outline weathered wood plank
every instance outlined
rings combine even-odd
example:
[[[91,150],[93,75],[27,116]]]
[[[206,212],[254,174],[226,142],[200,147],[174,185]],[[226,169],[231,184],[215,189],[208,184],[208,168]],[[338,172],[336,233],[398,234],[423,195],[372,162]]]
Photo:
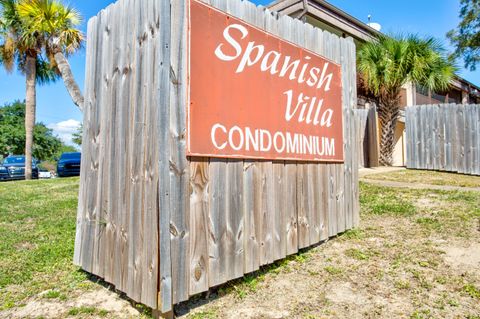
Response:
[[[459,173],[465,173],[466,169],[465,168],[465,132],[464,113],[464,109],[463,105],[459,105],[457,109],[457,131],[456,129],[457,137],[457,155],[458,153],[457,160],[457,168]]]
[[[120,28],[114,27],[121,18],[121,8],[119,2],[115,6],[111,7],[111,12],[112,27],[110,31],[110,40],[112,44],[110,46],[110,58],[107,68],[107,74],[110,80],[110,88],[107,88],[108,104],[108,116],[115,120],[109,121],[106,131],[106,146],[104,158],[106,162],[104,184],[104,188],[103,209],[105,213],[105,248],[104,277],[105,281],[114,283],[115,273],[115,247],[118,219],[117,217],[119,213],[117,192],[118,176],[117,165],[115,165],[118,155],[116,134],[119,121],[118,115],[119,111],[117,102],[119,93],[119,85],[121,76],[119,66],[120,50],[121,41],[120,40]]]
[[[203,159],[197,158],[190,162],[190,205],[189,209],[190,213],[190,219],[189,223],[190,227],[190,252],[189,257],[190,257],[188,269],[189,273],[189,296],[208,290],[209,284],[209,237],[213,235],[210,228],[208,216],[210,208],[208,204],[211,204],[209,190],[210,173],[208,159]]]
[[[476,168],[477,168],[476,174],[479,175],[480,175],[480,105],[477,104],[475,107],[476,111],[477,119],[477,123],[476,121],[477,127],[476,132],[477,132],[476,136],[477,142],[477,160],[478,160]]]
[[[228,162],[226,177],[226,192],[227,196],[226,209],[227,216],[226,221],[226,231],[225,236],[222,240],[226,240],[226,250],[225,255],[226,263],[222,264],[225,268],[221,270],[227,280],[235,279],[243,276],[244,250],[243,244],[244,238],[244,230],[243,185],[243,161],[233,160]]]
[[[465,155],[464,174],[471,174],[473,165],[473,143],[472,138],[474,134],[473,129],[474,125],[472,119],[473,121],[473,114],[471,105],[465,105],[464,109],[465,129]]]
[[[130,293],[128,282],[131,273],[129,259],[130,258],[129,247],[130,242],[129,237],[130,231],[131,195],[132,185],[131,180],[133,172],[132,167],[133,156],[131,155],[134,145],[133,137],[134,135],[134,120],[133,122],[135,100],[134,95],[135,93],[134,88],[136,72],[134,65],[134,61],[136,34],[136,25],[134,21],[135,18],[129,13],[134,11],[134,0],[127,0],[122,2],[122,4],[127,12],[126,17],[124,21],[125,25],[124,29],[125,45],[123,52],[125,59],[123,60],[121,96],[122,103],[119,106],[122,113],[122,122],[119,126],[123,129],[117,137],[121,139],[122,148],[123,152],[119,159],[119,166],[123,168],[124,172],[120,176],[119,186],[121,189],[121,209],[123,213],[119,221],[121,225],[119,229],[119,236],[117,239],[117,247],[121,264],[116,281],[119,284],[118,289],[128,294]]]
[[[74,256],[74,263],[87,271],[91,271],[92,246],[91,219],[91,207],[88,206],[88,201],[89,193],[87,189],[88,182],[91,181],[91,175],[93,171],[91,168],[92,156],[91,150],[92,146],[90,136],[93,129],[92,125],[96,119],[94,117],[96,109],[94,89],[95,78],[97,63],[97,39],[98,35],[97,26],[97,17],[93,17],[88,21],[87,44],[85,83],[85,94],[84,117],[83,121],[84,125],[82,149],[81,175],[80,180],[79,199],[79,203],[77,211],[77,221]]]
[[[377,122],[378,124],[376,108],[372,106],[369,110],[368,117],[368,140],[370,148],[369,154],[368,159],[369,157],[369,167],[378,167],[379,165],[378,135]]]
[[[97,156],[98,162],[98,171],[97,180],[98,186],[96,190],[94,217],[93,216],[95,238],[94,236],[94,251],[92,263],[92,272],[100,277],[104,278],[105,246],[105,229],[106,221],[104,201],[104,196],[107,191],[104,181],[108,167],[108,164],[105,158],[106,151],[105,150],[108,146],[107,136],[109,124],[108,118],[111,105],[110,97],[108,91],[111,86],[111,79],[109,73],[109,63],[111,60],[111,45],[110,34],[112,21],[110,19],[113,5],[111,5],[101,12],[102,18],[102,23],[99,30],[103,45],[101,60],[100,78],[99,83],[100,87],[98,95],[98,102],[97,106],[99,109],[98,117],[99,123]]]
[[[212,287],[225,282],[225,274],[221,271],[225,268],[226,258],[225,254],[227,249],[226,234],[226,198],[225,194],[226,186],[227,161],[222,159],[215,159],[211,158],[209,166],[209,174],[210,178],[209,189],[209,221],[208,252],[209,256],[208,277],[209,286]]]
[[[190,233],[189,200],[188,192],[189,186],[189,166],[186,155],[186,114],[188,77],[187,70],[187,58],[188,1],[171,1],[171,8],[172,15],[171,22],[171,61],[170,92],[171,96],[170,105],[170,178],[171,238],[173,304],[188,300],[189,296],[189,277],[190,270],[188,266]]]
[[[128,246],[129,262],[129,266],[127,290],[132,299],[141,301],[142,295],[143,265],[143,226],[142,221],[145,217],[143,208],[144,192],[144,166],[145,150],[144,146],[146,106],[144,102],[145,92],[143,89],[143,84],[147,68],[145,64],[145,48],[143,39],[147,28],[145,25],[146,15],[146,9],[138,2],[134,2],[133,12],[136,17],[135,26],[134,56],[132,62],[134,70],[134,79],[132,82],[132,103],[134,108],[133,115],[134,122],[132,126],[133,130],[132,134],[131,173],[130,204]]]
[[[273,165],[274,186],[273,195],[275,196],[274,203],[274,211],[275,215],[273,220],[274,224],[273,231],[273,240],[274,244],[273,259],[278,260],[286,257],[287,253],[287,237],[285,232],[287,221],[286,206],[286,195],[287,191],[286,178],[286,171],[285,162],[281,161],[282,162],[274,162]]]
[[[151,65],[158,65],[158,59],[161,54],[163,41],[161,37],[166,35],[157,23],[160,19],[162,9],[157,2],[151,0],[148,4],[144,4],[146,11],[145,33],[147,37],[145,45],[145,66],[143,87],[146,107],[144,121],[146,128],[144,134],[145,141],[144,145],[145,161],[143,174],[145,186],[143,207],[144,213],[143,226],[143,237],[141,237],[143,255],[142,266],[144,270],[142,274],[142,303],[156,309],[158,304],[159,270],[159,260],[166,261],[160,258],[159,241],[160,236],[168,241],[169,235],[168,220],[166,225],[160,225],[159,206],[166,200],[160,195],[159,180],[169,175],[164,171],[169,166],[157,164],[166,160],[165,151],[168,141],[165,137],[165,129],[168,125],[168,117],[166,120],[160,113],[168,108],[168,93],[165,97],[159,93],[163,90],[167,90],[167,85],[169,78],[169,68],[152,68]],[[162,303],[163,311],[166,311],[164,299]],[[149,120],[158,118],[158,122]],[[156,137],[161,137],[157,141]]]
[[[417,106],[416,109],[416,124],[417,143],[418,161],[419,165],[416,167],[421,169],[425,168],[425,159],[426,157],[424,137],[424,130],[419,129],[417,128],[423,127],[424,122],[424,118],[423,116],[424,112],[424,108],[421,106]]]
[[[298,227],[297,204],[297,175],[297,168],[295,163],[291,162],[286,162],[286,171],[285,182],[287,190],[285,195],[286,201],[286,212],[287,222],[286,227],[287,249],[287,254],[290,255],[296,253],[298,250]]]
[[[158,43],[159,47],[155,61],[155,70],[158,74],[159,80],[155,89],[158,95],[156,98],[158,104],[161,108],[156,119],[158,127],[158,140],[160,155],[158,164],[159,176],[158,190],[159,206],[159,260],[160,258],[158,284],[159,288],[158,309],[165,313],[167,313],[173,310],[172,301],[172,265],[171,260],[170,227],[171,215],[170,198],[171,190],[168,182],[170,175],[170,167],[169,163],[170,157],[169,145],[170,101],[171,44],[171,29],[167,26],[171,25],[170,2],[161,0],[155,0],[155,21],[156,25],[163,24],[164,26],[159,29]]]
[[[258,163],[257,162],[259,177],[262,184],[256,184],[261,186],[259,197],[261,197],[261,205],[259,206],[260,210],[256,212],[261,220],[262,229],[261,227],[260,256],[260,265],[266,265],[271,263],[274,261],[273,256],[274,245],[273,238],[273,233],[274,215],[273,210],[275,206],[273,201],[274,199],[273,193],[274,187],[273,166],[271,161],[263,161]],[[256,187],[255,189],[256,193],[258,191]]]
[[[480,175],[480,105],[475,105],[476,125],[475,133],[476,143],[476,151],[477,149],[476,158],[476,163],[474,167],[476,168],[475,173],[475,175]]]
[[[329,185],[328,164],[320,164],[318,168],[319,186],[321,190],[320,205],[320,238],[322,241],[329,239],[329,219],[328,221],[329,215]]]
[[[310,246],[310,233],[309,235],[310,228],[308,212],[309,207],[308,206],[309,199],[308,194],[308,168],[307,164],[297,164],[297,181],[296,179],[297,198],[298,234],[298,248],[301,249]]]
[[[245,232],[244,237],[244,273],[249,273],[258,270],[260,266],[259,260],[259,233],[257,233],[257,222],[255,212],[255,197],[254,177],[255,165],[253,161],[245,161],[243,170],[244,172],[243,177],[244,223],[244,228]]]

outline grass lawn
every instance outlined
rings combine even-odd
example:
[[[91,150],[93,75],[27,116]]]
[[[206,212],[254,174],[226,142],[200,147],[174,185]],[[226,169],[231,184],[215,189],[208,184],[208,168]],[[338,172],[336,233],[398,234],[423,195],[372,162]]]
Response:
[[[399,182],[438,185],[443,185],[465,187],[469,187],[480,188],[480,176],[474,176],[435,171],[415,170],[402,170],[393,172],[377,174],[371,174],[364,177],[365,179],[380,180],[385,180]]]
[[[361,183],[361,226],[321,245],[279,262],[241,280],[234,281],[215,290],[207,298],[204,294],[177,308],[178,312],[188,318],[329,318],[359,317],[372,318],[398,317],[411,318],[455,318],[480,319],[480,274],[476,259],[480,251],[480,192],[465,192],[397,189],[375,186]],[[78,187],[78,178],[26,182],[0,183],[0,317],[4,318],[33,306],[33,313],[22,317],[53,317],[46,309],[55,309],[57,318],[125,318],[147,316],[103,306],[74,303],[80,298],[97,298],[96,291],[105,289],[72,264]],[[413,171],[408,173],[411,179],[423,180],[423,172]],[[441,177],[445,184],[455,178],[453,173]]]
[[[79,178],[27,181],[0,183],[0,310],[4,310],[21,304],[28,298],[47,290],[52,290],[44,297],[49,298],[68,298],[69,293],[80,288],[90,288],[90,284],[85,273],[79,271],[72,263],[75,234],[75,226],[78,186]]]

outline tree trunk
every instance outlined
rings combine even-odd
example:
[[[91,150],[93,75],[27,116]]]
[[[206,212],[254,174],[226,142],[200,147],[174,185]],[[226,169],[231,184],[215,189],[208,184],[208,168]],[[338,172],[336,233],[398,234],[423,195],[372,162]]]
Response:
[[[74,78],[69,64],[63,53],[59,51],[54,54],[55,61],[62,77],[64,83],[75,105],[83,112],[84,98],[79,87],[76,82]]]
[[[28,180],[32,179],[32,162],[33,140],[33,134],[35,122],[36,98],[36,53],[31,54],[27,54],[26,61],[26,100],[25,123],[26,138],[25,151],[25,179]]]
[[[380,148],[380,165],[387,166],[391,166],[393,162],[393,154],[395,146],[395,131],[398,118],[399,114],[399,104],[397,98],[391,98],[391,99],[380,101],[378,110],[378,114],[380,122],[381,127]]]

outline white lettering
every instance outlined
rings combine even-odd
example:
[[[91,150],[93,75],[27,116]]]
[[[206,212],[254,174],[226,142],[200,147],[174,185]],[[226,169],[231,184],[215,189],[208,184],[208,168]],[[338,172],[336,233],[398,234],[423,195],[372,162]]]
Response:
[[[240,44],[230,35],[230,30],[233,29],[239,30],[242,34],[241,39],[244,39],[248,34],[248,30],[244,26],[237,24],[233,24],[224,29],[223,33],[224,37],[227,41],[235,50],[236,54],[232,56],[227,55],[222,51],[223,43],[218,46],[215,51],[215,55],[220,59],[224,61],[232,61],[238,58],[242,52],[242,48]]]
[[[217,149],[222,150],[227,146],[227,142],[226,142],[219,146],[216,140],[216,131],[217,129],[221,129],[224,133],[227,133],[227,129],[223,125],[219,124],[215,124],[212,128],[211,133],[211,139],[213,144]]]

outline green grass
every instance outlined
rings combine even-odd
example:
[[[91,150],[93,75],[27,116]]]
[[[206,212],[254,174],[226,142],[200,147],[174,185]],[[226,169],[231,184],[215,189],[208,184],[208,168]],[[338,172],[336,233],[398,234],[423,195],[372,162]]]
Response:
[[[412,216],[417,212],[414,204],[406,198],[399,196],[399,191],[398,189],[382,187],[361,183],[361,193],[360,200],[364,213],[368,214],[381,215],[404,216]]]
[[[324,270],[331,275],[338,275],[344,272],[343,271],[341,268],[340,268],[332,266],[325,266]]]
[[[463,187],[480,187],[480,177],[476,176],[472,176],[452,173],[432,171],[414,170],[402,170],[393,172],[378,174],[373,174],[365,176],[366,179],[396,181],[396,182],[415,183],[437,185],[445,185]]]
[[[75,233],[75,226],[78,186],[78,178],[0,183],[0,257],[0,311],[20,304],[25,299],[49,289],[44,298],[59,298],[65,293],[82,285],[88,285],[86,274],[73,265],[72,261]]]
[[[363,251],[359,249],[352,248],[347,250],[346,249],[345,255],[349,257],[353,258],[360,261],[364,261],[369,260],[372,255],[372,253],[367,251]]]
[[[84,307],[76,307],[72,308],[68,311],[68,315],[71,316],[76,316],[82,314],[94,314],[97,312],[96,308],[92,307],[88,307],[82,306]]]
[[[469,296],[473,298],[478,299],[480,300],[480,289],[475,287],[473,284],[467,284],[467,285],[463,287],[463,291],[469,295]]]

